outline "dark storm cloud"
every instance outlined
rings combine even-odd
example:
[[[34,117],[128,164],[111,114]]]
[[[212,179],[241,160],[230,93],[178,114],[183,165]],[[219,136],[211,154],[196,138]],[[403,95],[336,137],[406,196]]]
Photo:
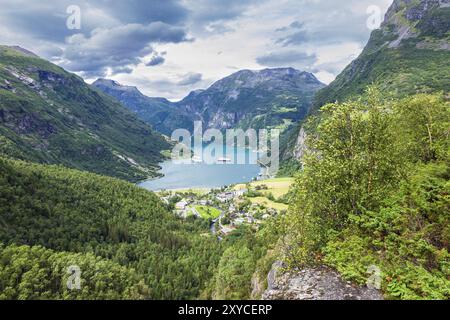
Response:
[[[37,1],[15,0],[0,0],[1,9],[0,14],[1,27],[12,33],[18,33],[23,37],[29,37],[30,43],[18,43],[26,48],[33,42],[43,57],[60,61],[61,65],[72,71],[81,73],[87,76],[105,76],[108,72],[113,73],[130,73],[133,67],[140,63],[142,58],[153,51],[152,45],[156,43],[177,43],[188,40],[187,29],[183,24],[187,17],[189,11],[182,5],[180,0],[121,1],[117,0],[43,0]],[[79,6],[81,13],[81,29],[71,30],[66,25],[68,17],[67,8],[72,5]],[[163,63],[160,57],[152,63]]]
[[[151,45],[153,43],[175,43],[187,41],[186,34],[183,28],[179,27],[175,27],[161,22],[155,22],[148,25],[132,24],[125,25],[109,29],[95,29],[88,38],[80,33],[67,39],[67,47],[62,58],[66,61],[63,65],[73,71],[85,73],[88,76],[105,76],[109,70],[112,74],[128,72],[130,68],[140,63],[142,58],[153,52]]]

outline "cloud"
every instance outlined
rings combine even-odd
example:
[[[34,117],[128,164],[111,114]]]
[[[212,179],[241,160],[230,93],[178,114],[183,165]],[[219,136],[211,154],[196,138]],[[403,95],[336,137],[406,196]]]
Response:
[[[288,26],[283,27],[279,28],[276,29],[277,32],[281,32],[288,31],[291,29],[302,29],[304,25],[304,24],[298,21],[294,21]]]
[[[294,66],[303,70],[309,70],[318,60],[316,54],[308,54],[304,52],[300,51],[292,50],[287,51],[273,52],[259,57],[255,60],[261,65],[271,67],[281,67]]]
[[[110,2],[112,1],[95,1],[89,0],[89,2],[93,2],[102,10],[124,23],[139,23],[144,24],[154,22],[163,22],[168,24],[177,25],[185,22],[188,17],[189,13],[188,7],[185,7],[182,1],[178,0],[133,0],[121,1],[121,0]]]
[[[165,58],[163,56],[157,55],[155,56],[153,56],[150,61],[146,63],[146,66],[156,66],[161,65],[165,62]]]
[[[190,11],[190,20],[192,29],[201,33],[203,32],[207,34],[222,34],[235,31],[235,29],[230,27],[227,23],[235,20],[245,15],[248,10],[255,6],[264,4],[267,0],[185,0],[186,6]]]
[[[132,24],[124,25],[109,29],[96,29],[87,37],[81,34],[77,34],[72,36],[67,39],[67,46],[62,57],[64,61],[63,65],[70,70],[83,73],[88,77],[95,76],[105,77],[108,73],[115,74],[125,72],[129,73],[129,68],[135,66],[141,62],[141,59],[153,52],[152,44],[157,43],[176,43],[188,41],[187,36],[183,28],[179,27],[175,27],[161,22],[155,22],[148,25]]]
[[[195,84],[201,81],[202,81],[203,75],[200,73],[189,73],[185,75],[184,75],[180,81],[178,81],[178,85],[185,86],[187,86]]]
[[[284,33],[275,42],[287,46],[302,45],[306,43],[311,44],[318,44],[325,45],[338,43],[346,41],[361,42],[366,42],[371,30],[367,26],[367,18],[368,20],[367,8],[371,5],[377,5],[384,8],[393,1],[391,0],[349,0],[333,1],[333,2],[322,0],[297,0],[296,6],[301,7],[302,14],[298,15],[297,19],[288,25],[277,29],[277,31]]]
[[[166,95],[170,98],[181,98],[191,90],[206,86],[238,69],[255,69],[263,67],[290,66],[305,70],[315,70],[319,75],[324,73],[329,81],[352,59],[351,55],[358,55],[368,38],[371,30],[366,28],[367,10],[368,5],[379,5],[384,12],[393,0],[176,0],[38,0],[0,0],[0,43],[21,46],[90,80],[102,76],[111,77],[126,84],[144,86],[147,94],[158,96]],[[78,5],[81,10],[81,30],[69,30],[66,26],[67,15],[66,8],[71,5]],[[152,69],[150,74],[148,66],[159,66]],[[161,53],[167,50],[167,56]],[[147,77],[147,82],[140,80]]]
[[[133,85],[138,87],[141,92],[149,96],[156,97],[164,97],[173,101],[177,101],[183,98],[191,91],[201,88],[205,88],[209,86],[213,80],[209,79],[203,79],[203,75],[196,75],[197,79],[190,73],[179,75],[152,76],[147,73],[142,76],[123,74],[116,77],[117,81],[128,84],[132,83]],[[181,82],[185,83],[182,85],[179,83]],[[188,81],[190,77],[192,81]],[[201,81],[195,81],[193,80],[200,80]],[[190,84],[187,82],[193,82]]]
[[[161,43],[177,43],[188,40],[187,31],[185,24],[189,11],[180,0],[154,0],[142,1],[138,0],[120,1],[96,0],[42,0],[38,1],[18,0],[0,0],[1,9],[0,13],[1,29],[7,29],[0,37],[5,42],[12,43],[14,34],[18,35],[15,43],[31,49],[41,56],[59,63],[70,71],[77,72],[84,76],[93,77],[111,75],[124,72],[129,73],[147,55],[153,52],[153,45]],[[80,8],[81,29],[69,29],[66,25],[67,19],[72,14],[67,12],[67,8],[74,5]],[[162,61],[161,57],[153,63]]]

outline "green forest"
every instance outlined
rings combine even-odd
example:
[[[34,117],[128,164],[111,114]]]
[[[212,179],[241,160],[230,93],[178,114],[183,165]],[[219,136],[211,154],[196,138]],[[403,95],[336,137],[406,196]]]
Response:
[[[221,242],[209,232],[209,221],[192,217],[184,220],[173,215],[155,194],[125,181],[57,166],[35,164],[4,158],[0,158],[0,292],[0,299],[177,299],[250,298],[250,282],[258,261],[266,255],[268,244],[276,242],[276,234],[269,225],[257,233],[247,228],[241,228]],[[72,264],[81,268],[81,290],[69,290],[66,285],[70,274],[67,270]]]
[[[304,169],[297,175],[294,194],[289,212],[285,218],[283,243],[286,259],[292,267],[317,263],[329,265],[337,270],[347,279],[364,285],[367,278],[367,266],[376,265],[382,270],[382,290],[389,299],[450,299],[450,196],[449,136],[450,120],[449,102],[440,94],[419,94],[401,99],[387,98],[374,88],[369,88],[363,98],[339,104],[330,104],[323,107],[318,115],[307,123],[311,131],[316,133],[308,137],[309,152],[304,161]]]
[[[157,299],[192,299],[198,296],[206,281],[211,277],[223,249],[214,237],[200,235],[208,232],[208,225],[200,221],[185,222],[171,214],[154,194],[124,181],[56,166],[46,166],[1,158],[0,163],[0,239],[2,243],[0,265],[0,291],[5,299],[58,298],[132,298],[139,297]],[[72,263],[81,266],[86,289],[78,293],[68,293],[65,280],[66,268]]]

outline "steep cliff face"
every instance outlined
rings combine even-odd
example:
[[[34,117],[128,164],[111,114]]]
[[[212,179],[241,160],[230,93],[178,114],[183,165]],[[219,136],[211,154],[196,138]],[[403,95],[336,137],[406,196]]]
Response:
[[[315,112],[326,103],[344,100],[362,94],[368,85],[377,84],[383,91],[393,93],[400,96],[422,91],[438,91],[449,92],[450,70],[450,0],[395,0],[387,12],[380,29],[373,31],[368,43],[360,56],[348,66],[344,70],[329,86],[317,92],[311,112]],[[302,158],[306,132],[300,124],[289,141],[293,144],[286,147],[284,158]]]

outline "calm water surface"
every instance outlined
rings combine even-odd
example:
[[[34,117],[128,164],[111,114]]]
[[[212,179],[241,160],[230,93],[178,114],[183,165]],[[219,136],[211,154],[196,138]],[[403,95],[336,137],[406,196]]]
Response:
[[[211,145],[208,150],[204,145],[204,160],[208,151],[212,158],[217,160],[224,157],[231,159],[245,159],[245,164],[235,164],[225,163],[208,164],[204,163],[180,164],[176,164],[171,159],[161,164],[163,177],[159,179],[148,180],[140,184],[140,186],[149,190],[155,191],[177,189],[202,188],[217,188],[227,185],[252,181],[253,178],[257,177],[260,172],[260,168],[256,163],[258,154],[245,148],[223,146],[223,154],[211,152]]]

